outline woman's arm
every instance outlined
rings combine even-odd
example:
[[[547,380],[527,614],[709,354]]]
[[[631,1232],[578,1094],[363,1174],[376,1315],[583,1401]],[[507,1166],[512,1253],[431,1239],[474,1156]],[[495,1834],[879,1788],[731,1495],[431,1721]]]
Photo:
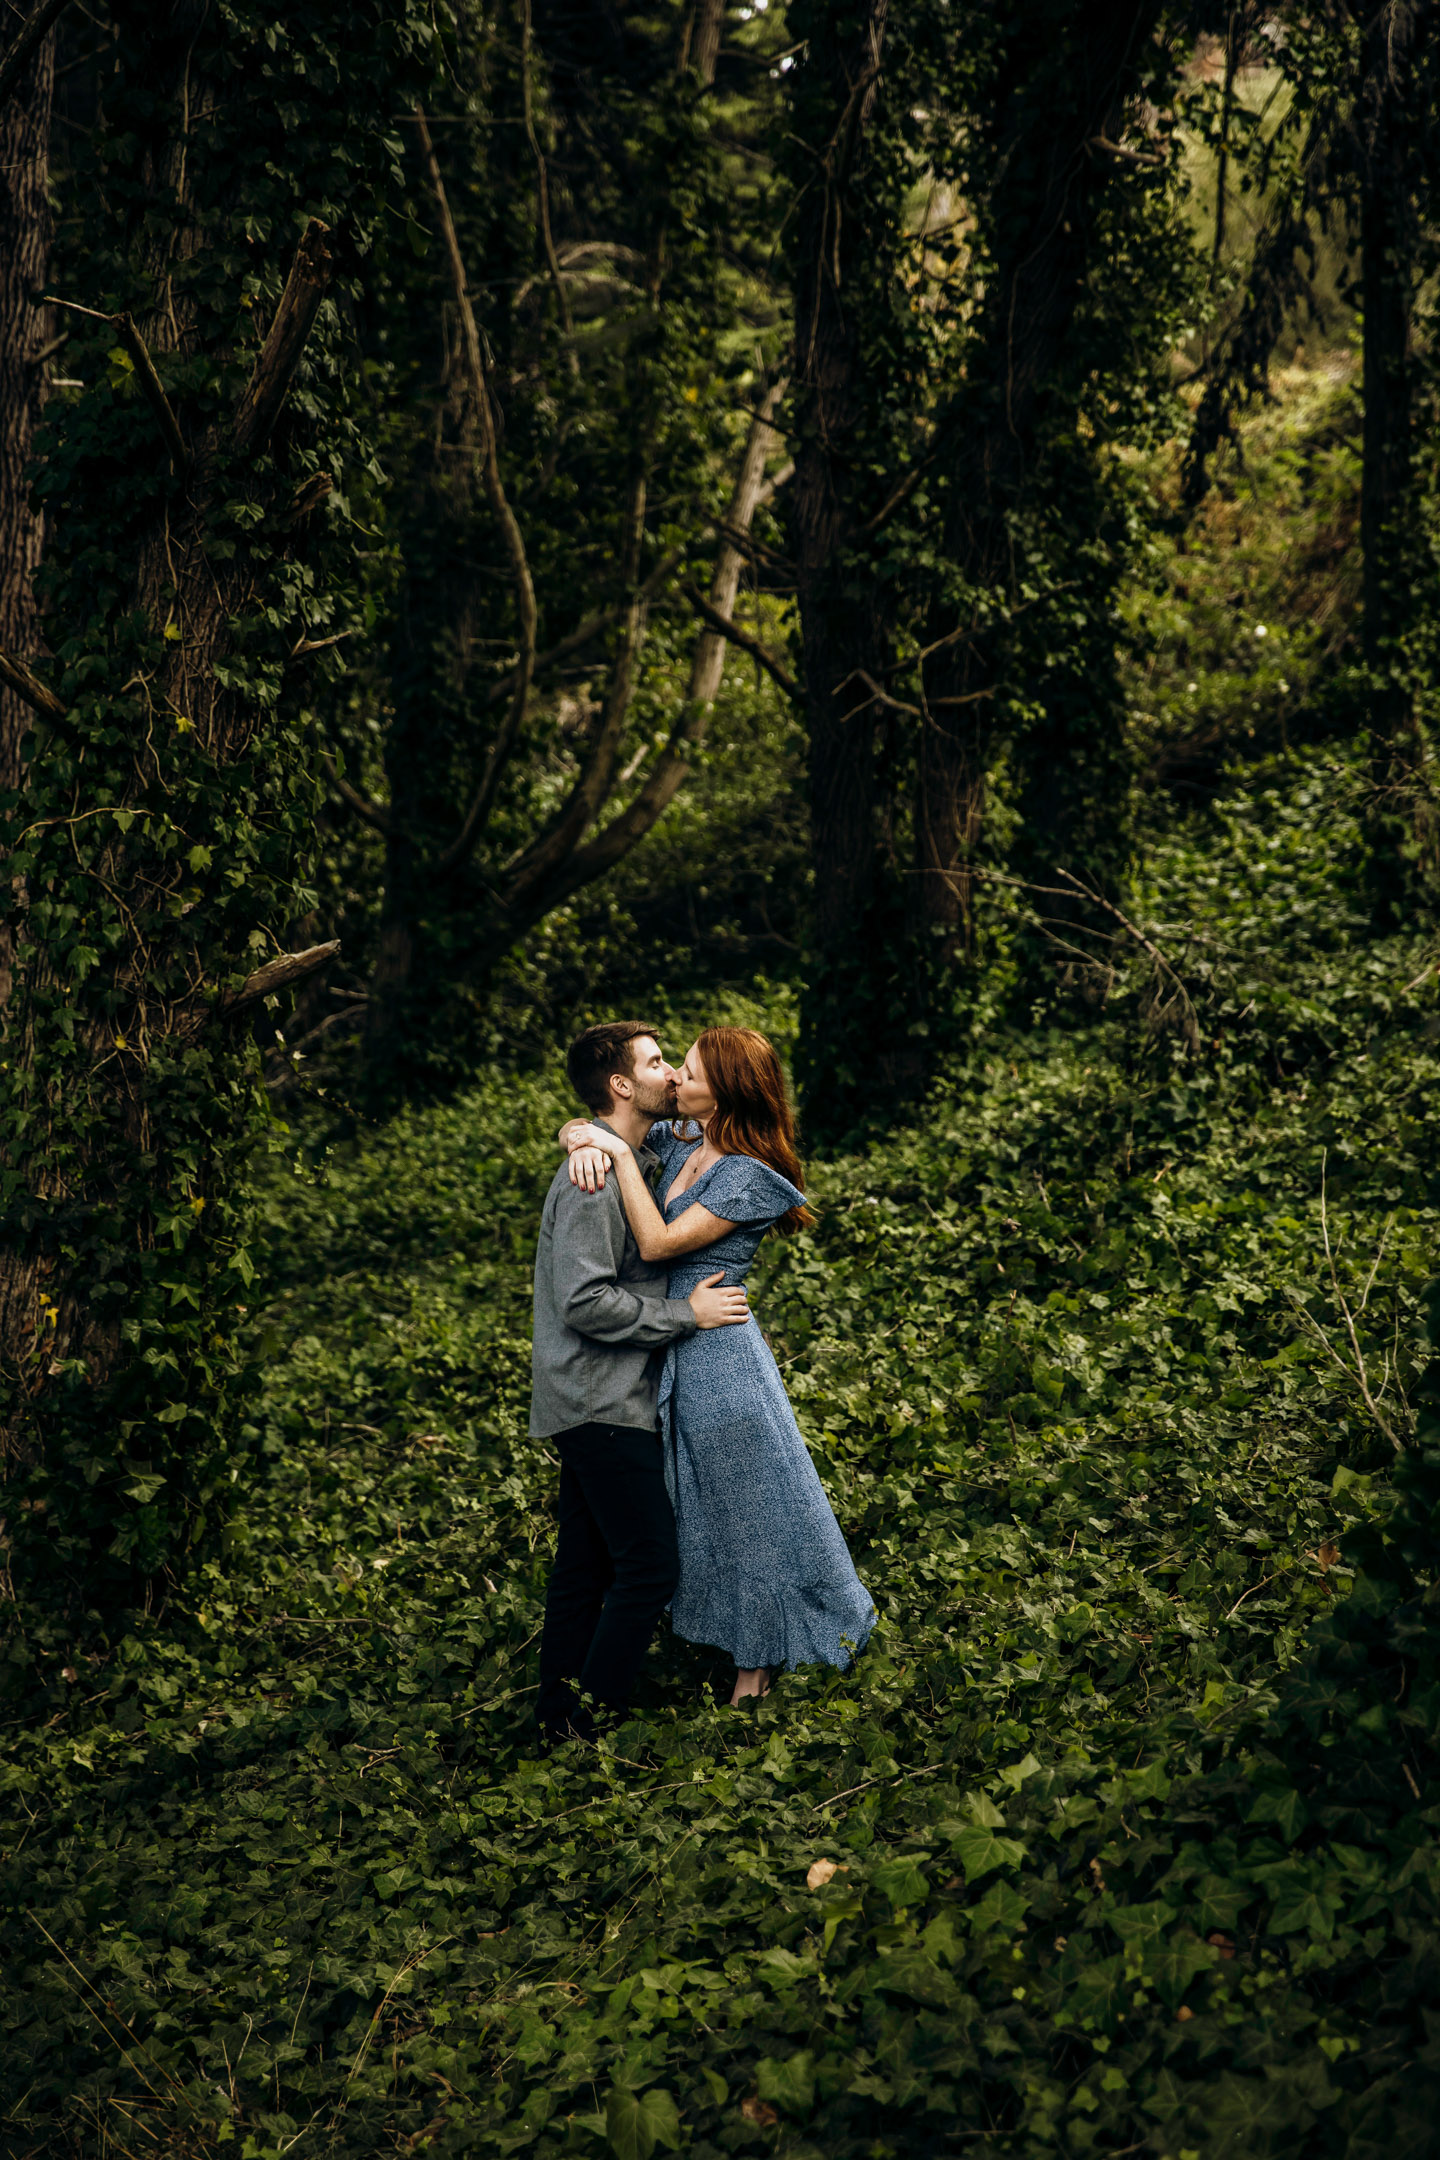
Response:
[[[631,1149],[612,1135],[592,1128],[586,1135],[585,1146],[602,1146],[612,1159],[626,1216],[642,1257],[648,1260],[669,1259],[706,1247],[736,1226],[698,1204],[688,1209],[675,1223],[668,1223],[658,1207]]]

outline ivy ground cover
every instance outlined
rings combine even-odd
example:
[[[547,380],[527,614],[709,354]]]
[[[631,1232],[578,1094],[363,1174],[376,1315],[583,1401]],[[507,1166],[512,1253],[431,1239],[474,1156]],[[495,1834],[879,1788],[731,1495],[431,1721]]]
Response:
[[[526,1440],[529,1256],[564,1094],[511,1075],[334,1149],[278,1153],[265,1186],[256,1284],[254,1410],[228,1543],[167,1607],[109,1645],[22,1644],[3,1771],[0,2134],[12,2153],[291,2154],[759,2155],[1424,2153],[1440,2097],[1427,2018],[1439,1976],[1430,1458],[1394,1449],[1424,1405],[1438,1107],[1434,959],[1416,937],[1368,937],[1347,886],[1345,775],[1318,762],[1265,772],[1153,858],[1146,918],[1188,971],[1204,1044],[1197,1053],[1140,1025],[1143,982],[1118,979],[1105,1009],[1020,1023],[980,1011],[971,1056],[912,1130],[814,1173],[818,1229],[771,1250],[753,1295],[882,1624],[853,1673],[787,1675],[758,1708],[720,1707],[714,1661],[662,1635],[630,1723],[598,1750],[537,1751],[531,1720],[554,1466]]]

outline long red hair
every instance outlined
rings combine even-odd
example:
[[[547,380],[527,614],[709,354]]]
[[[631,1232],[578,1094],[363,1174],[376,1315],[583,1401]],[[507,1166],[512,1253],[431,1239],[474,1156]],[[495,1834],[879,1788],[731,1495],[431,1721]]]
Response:
[[[709,1121],[709,1139],[721,1154],[747,1154],[762,1161],[799,1189],[804,1189],[804,1169],[799,1152],[795,1120],[776,1053],[765,1035],[747,1027],[717,1027],[704,1030],[695,1043],[716,1108]],[[784,1234],[811,1225],[816,1217],[803,1203],[780,1217],[776,1226]]]

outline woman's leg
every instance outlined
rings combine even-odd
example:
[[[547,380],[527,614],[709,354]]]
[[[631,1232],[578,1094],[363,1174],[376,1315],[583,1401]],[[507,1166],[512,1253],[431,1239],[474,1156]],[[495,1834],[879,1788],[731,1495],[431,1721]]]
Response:
[[[768,1693],[770,1685],[770,1673],[767,1667],[750,1669],[737,1669],[736,1683],[731,1699],[731,1706],[737,1706],[742,1700],[762,1697]]]

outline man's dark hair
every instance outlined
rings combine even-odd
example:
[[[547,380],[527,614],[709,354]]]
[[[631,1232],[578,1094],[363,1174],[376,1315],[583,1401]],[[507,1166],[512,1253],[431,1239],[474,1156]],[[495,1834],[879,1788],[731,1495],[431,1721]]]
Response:
[[[634,1066],[633,1042],[642,1037],[659,1038],[653,1024],[636,1022],[609,1022],[587,1028],[571,1045],[567,1053],[567,1071],[572,1088],[589,1109],[602,1115],[613,1108],[608,1083],[612,1075],[631,1076]]]

